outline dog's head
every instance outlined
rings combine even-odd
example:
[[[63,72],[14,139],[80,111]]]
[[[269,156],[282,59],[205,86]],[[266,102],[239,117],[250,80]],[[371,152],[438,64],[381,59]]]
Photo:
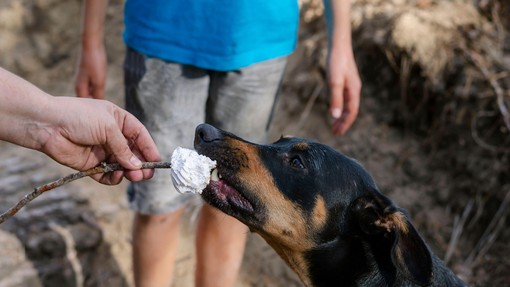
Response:
[[[325,145],[300,138],[282,138],[271,145],[260,145],[248,142],[232,134],[204,124],[197,127],[195,138],[195,148],[197,152],[217,161],[218,180],[212,180],[202,194],[205,201],[224,212],[242,221],[253,231],[259,233],[294,269],[309,270],[311,258],[307,255],[331,242],[359,240],[370,242],[390,242],[387,253],[396,270],[413,281],[425,284],[429,282],[432,270],[430,252],[402,210],[397,207],[386,197],[379,192],[372,178],[359,163]]]

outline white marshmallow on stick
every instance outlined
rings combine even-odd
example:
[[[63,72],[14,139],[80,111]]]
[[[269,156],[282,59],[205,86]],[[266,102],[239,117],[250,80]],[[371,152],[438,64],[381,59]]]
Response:
[[[203,190],[210,183],[211,172],[216,166],[216,162],[205,156],[199,154],[194,150],[178,147],[174,151],[171,158],[171,170],[172,182],[179,193],[186,193],[201,194]]]

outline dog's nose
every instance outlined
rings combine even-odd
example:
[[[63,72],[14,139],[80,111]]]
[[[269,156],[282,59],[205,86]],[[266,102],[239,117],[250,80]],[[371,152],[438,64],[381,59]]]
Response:
[[[208,124],[200,124],[196,129],[195,134],[195,138],[194,143],[197,144],[201,142],[211,142],[213,141],[222,139],[223,137],[222,131]]]

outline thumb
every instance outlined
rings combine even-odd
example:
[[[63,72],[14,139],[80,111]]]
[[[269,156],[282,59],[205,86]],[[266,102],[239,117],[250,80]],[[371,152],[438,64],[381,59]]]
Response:
[[[119,164],[125,168],[133,170],[140,169],[142,165],[142,163],[139,158],[135,156],[129,147],[126,140],[123,135],[118,129],[114,129],[108,142],[106,143],[109,148]]]

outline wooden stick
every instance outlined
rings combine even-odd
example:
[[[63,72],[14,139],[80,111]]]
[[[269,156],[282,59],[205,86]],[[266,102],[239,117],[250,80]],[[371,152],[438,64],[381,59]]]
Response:
[[[30,193],[26,195],[16,204],[8,210],[0,215],[0,224],[1,224],[8,219],[13,216],[22,208],[34,199],[40,195],[47,191],[61,186],[81,178],[101,173],[106,173],[125,169],[119,164],[110,164],[102,163],[102,164],[93,168],[84,171],[71,174],[44,185],[40,186],[36,188]],[[143,162],[141,169],[150,169],[167,168],[171,168],[170,162]]]
[[[496,98],[499,110],[502,116],[504,123],[506,127],[510,132],[510,113],[505,103],[504,95],[505,93],[502,87],[498,84],[498,79],[493,76],[494,75],[483,63],[482,57],[478,54],[473,52],[466,52],[468,56],[474,64],[486,79],[489,83],[494,91]]]

